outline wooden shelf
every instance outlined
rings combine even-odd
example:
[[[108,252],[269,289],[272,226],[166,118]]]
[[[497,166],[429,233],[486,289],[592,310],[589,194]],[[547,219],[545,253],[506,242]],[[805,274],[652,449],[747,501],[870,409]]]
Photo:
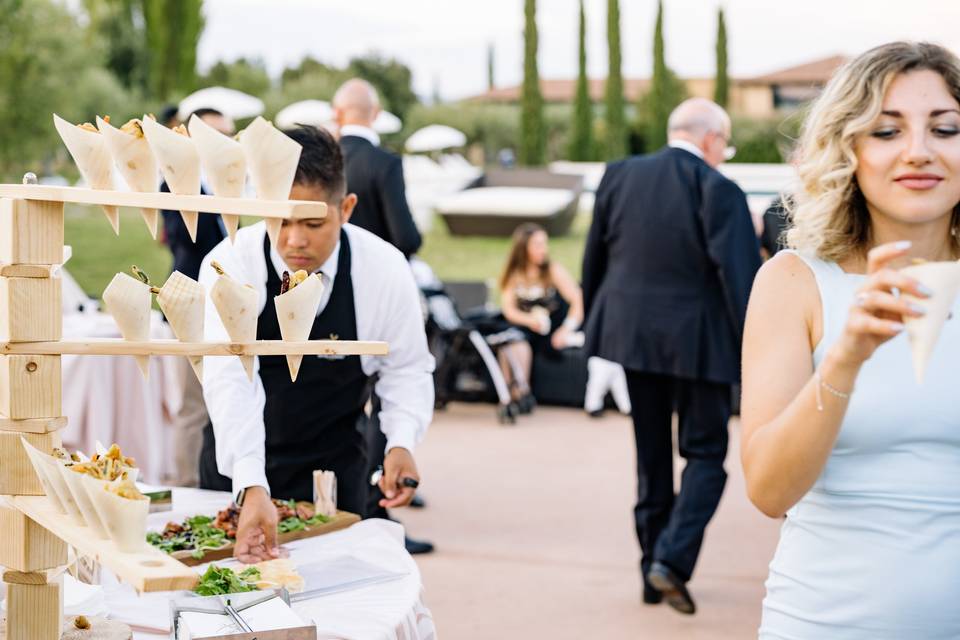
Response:
[[[282,200],[261,200],[253,198],[231,198],[208,195],[187,196],[161,192],[151,193],[99,190],[85,188],[35,185],[0,184],[0,197],[19,199],[154,209],[181,210],[254,216],[266,218],[325,218],[326,206],[323,202]]]
[[[366,341],[313,340],[299,342],[276,340],[259,341],[248,343],[212,342],[188,343],[167,339],[144,341],[127,341],[117,338],[91,338],[77,341],[63,341],[0,343],[0,355],[129,355],[222,356],[289,355],[314,355],[333,356],[358,355],[385,356],[388,352],[388,346],[386,342]]]
[[[80,554],[90,556],[140,592],[187,590],[195,586],[199,577],[195,571],[159,550],[151,547],[145,542],[143,552],[131,553],[119,551],[113,541],[97,538],[88,527],[77,525],[69,516],[59,513],[45,496],[18,496],[11,499],[14,507],[70,545],[76,548]]]

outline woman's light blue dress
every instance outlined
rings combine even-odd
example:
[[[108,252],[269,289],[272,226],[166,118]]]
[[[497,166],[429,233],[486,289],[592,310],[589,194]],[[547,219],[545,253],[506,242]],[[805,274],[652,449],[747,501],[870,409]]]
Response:
[[[946,322],[921,386],[915,380],[906,332],[881,346],[861,369],[835,447],[814,487],[788,512],[770,569],[759,636],[761,640],[878,640],[883,639],[952,640],[960,638],[960,307],[955,300],[952,318]],[[866,276],[844,273],[837,264],[802,256],[816,278],[823,308],[823,337],[813,355],[816,366],[841,334],[853,299]]]

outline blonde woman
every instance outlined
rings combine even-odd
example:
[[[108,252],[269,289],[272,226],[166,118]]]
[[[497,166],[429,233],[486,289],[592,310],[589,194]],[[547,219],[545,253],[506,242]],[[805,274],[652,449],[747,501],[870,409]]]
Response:
[[[960,307],[946,323],[922,387],[915,383],[903,320],[924,315],[923,305],[909,304],[899,292],[926,298],[932,293],[896,269],[915,257],[938,262],[960,258],[958,203],[960,199],[960,61],[947,50],[931,44],[893,43],[868,51],[839,70],[811,110],[802,135],[799,170],[803,186],[793,210],[794,225],[787,237],[793,251],[781,252],[762,268],[755,283],[747,315],[743,356],[742,459],[750,499],[772,518],[786,515],[777,552],[771,564],[760,632],[762,639],[960,638],[960,404],[957,399],[960,376]]]

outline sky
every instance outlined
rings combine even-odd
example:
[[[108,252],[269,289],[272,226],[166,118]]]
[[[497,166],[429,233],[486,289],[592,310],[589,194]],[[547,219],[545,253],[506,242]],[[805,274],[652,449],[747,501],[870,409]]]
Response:
[[[445,101],[485,92],[487,84],[487,47],[494,47],[496,85],[509,86],[522,82],[524,0],[205,0],[206,27],[199,46],[198,63],[202,71],[220,60],[261,57],[272,75],[310,55],[327,63],[343,65],[352,57],[372,52],[399,59],[412,69],[415,92],[426,98],[436,90]],[[729,68],[733,77],[748,77],[839,53],[853,55],[877,44],[898,39],[930,40],[960,50],[960,0],[664,0],[664,28],[667,64],[682,77],[712,77],[715,63],[716,13],[721,4],[726,14]],[[539,70],[541,78],[571,78],[577,75],[578,0],[538,0]],[[652,66],[652,44],[657,0],[620,0],[623,75],[627,77],[648,77]],[[606,0],[586,0],[588,75],[603,78],[607,71]]]

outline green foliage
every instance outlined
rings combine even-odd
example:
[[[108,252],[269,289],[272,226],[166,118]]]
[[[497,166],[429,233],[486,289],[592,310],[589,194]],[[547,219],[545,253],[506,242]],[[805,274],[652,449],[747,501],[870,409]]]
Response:
[[[592,159],[592,121],[593,117],[591,99],[590,100],[586,64],[585,27],[585,16],[583,0],[580,0],[579,43],[579,67],[573,113],[573,120],[569,146],[569,160],[584,161]]]
[[[783,163],[793,148],[798,135],[801,119],[794,114],[785,118],[776,118],[765,120],[742,118],[734,118],[732,124],[733,137],[732,144],[737,147],[737,153],[732,162],[747,163]]]
[[[626,130],[622,72],[621,70],[620,21],[618,0],[608,0],[607,35],[609,56],[607,81],[605,88],[605,156],[608,161],[623,157],[626,153],[627,134]]]
[[[146,90],[146,69],[147,51],[143,28],[143,3],[139,0],[84,0],[83,5],[89,20],[88,34],[106,45],[105,65],[127,89]]]
[[[351,59],[346,70],[346,76],[351,77],[359,77],[365,79],[376,87],[380,95],[384,108],[404,120],[410,108],[419,102],[417,97],[412,88],[412,74],[410,68],[394,58],[385,58],[375,53],[364,56]]]
[[[537,62],[538,36],[536,21],[536,0],[525,0],[524,57],[524,74],[521,99],[520,134],[518,156],[518,161],[524,165],[543,165],[545,158],[545,136],[543,116],[543,100],[540,88]]]
[[[145,39],[147,52],[147,72],[146,83],[150,95],[161,100],[169,100],[176,94],[184,94],[194,89],[196,82],[196,50],[204,25],[204,19],[201,10],[203,0],[142,0]]]
[[[262,59],[252,59],[240,58],[230,63],[220,61],[213,65],[205,75],[199,79],[198,86],[202,87],[217,86],[227,87],[257,96],[265,95],[270,89],[272,84]]]
[[[718,9],[718,26],[716,46],[716,69],[714,95],[714,101],[726,109],[729,99],[729,84],[727,50],[727,39],[723,7]]]
[[[641,119],[646,121],[645,147],[647,151],[654,151],[665,145],[667,140],[667,121],[671,112],[685,97],[685,88],[683,83],[668,67],[665,60],[663,30],[663,0],[659,0],[654,38],[653,73],[649,92],[642,99],[643,103],[638,110]]]

